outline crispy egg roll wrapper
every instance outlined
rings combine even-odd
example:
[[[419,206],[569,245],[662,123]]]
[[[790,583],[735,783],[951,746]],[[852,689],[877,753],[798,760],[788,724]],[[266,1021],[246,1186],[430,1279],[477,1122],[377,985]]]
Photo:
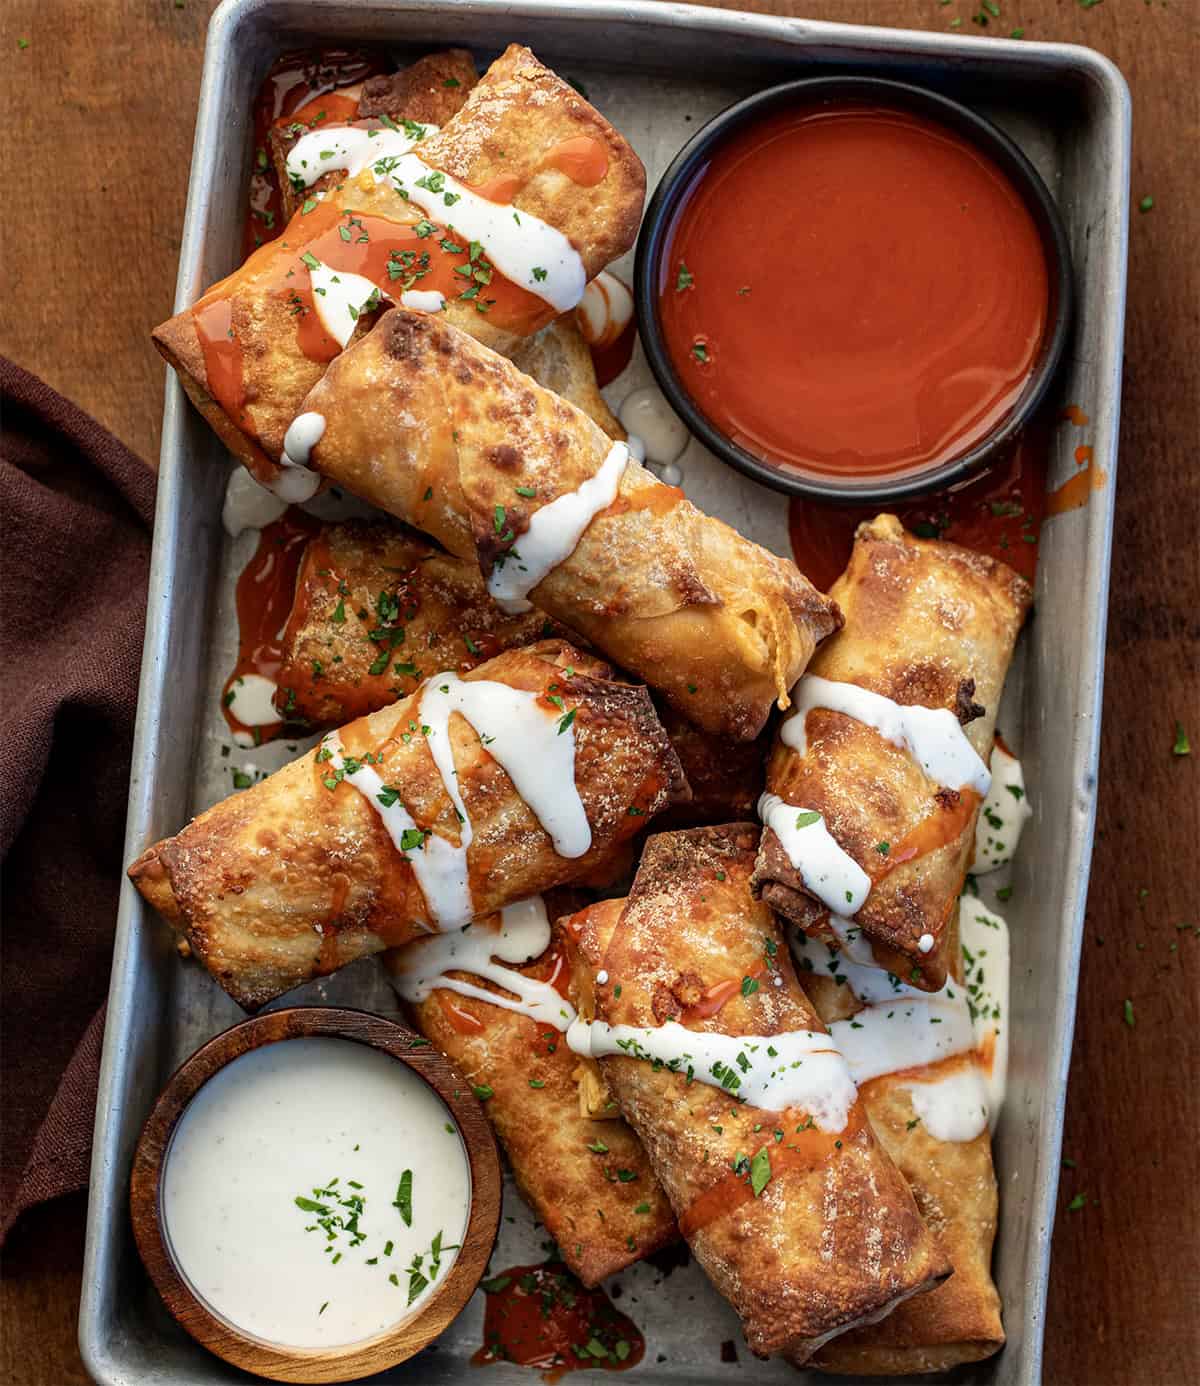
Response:
[[[216,804],[175,835],[150,847],[128,870],[139,890],[185,937],[191,949],[231,996],[249,1010],[304,982],[437,927],[408,855],[396,847],[373,800],[354,786],[350,773],[328,789],[332,766],[314,750],[249,789]],[[475,835],[467,853],[467,875],[475,914],[483,915],[582,875],[661,808],[687,793],[686,784],[645,689],[614,682],[606,666],[560,641],[507,652],[463,676],[464,682],[488,680],[562,700],[567,711],[574,710],[575,782],[591,831],[591,848],[578,859],[564,858],[469,722],[455,712],[448,723],[459,789]],[[461,840],[457,813],[422,733],[419,693],[348,725],[340,735],[347,756],[379,755],[378,777],[393,788],[418,827],[458,846]]]
[[[591,419],[523,374],[505,359],[439,318],[397,309],[386,314],[376,329],[341,355],[304,402],[304,411],[321,415],[325,429],[310,453],[312,465],[324,476],[423,530],[460,558],[476,560],[486,579],[520,541],[536,511],[597,476],[614,443]],[[835,603],[817,593],[791,562],[775,556],[694,507],[678,488],[666,486],[631,457],[621,474],[614,502],[589,520],[573,551],[530,590],[529,601],[662,693],[684,716],[707,731],[745,741],[756,736],[810,659],[817,642],[836,628],[840,618]]]
[[[275,702],[281,715],[321,729],[340,725],[412,693],[423,678],[449,663],[461,673],[505,650],[567,633],[536,611],[509,617],[488,597],[476,564],[447,554],[415,532],[394,522],[354,520],[321,526],[304,549],[297,574],[294,600],[281,639],[282,659]],[[691,801],[670,808],[655,822],[672,826],[725,822],[751,816],[764,783],[766,749],[762,741],[736,742],[703,732],[659,698],[654,705],[692,789]]]
[[[771,1112],[738,1101],[727,1091],[637,1058],[618,1056],[599,1060],[610,1088],[648,1153],[693,1252],[715,1286],[739,1313],[750,1349],[763,1355],[786,1352],[801,1361],[828,1339],[931,1287],[949,1269],[921,1219],[907,1185],[871,1132],[860,1102],[853,1103],[843,1132],[833,1134],[807,1123],[810,1114],[797,1108]],[[653,1027],[675,1017],[694,1030],[764,1036],[824,1028],[800,987],[774,916],[748,889],[759,831],[748,823],[651,836],[629,899],[594,905],[568,922],[580,1014],[614,1024]],[[772,1175],[757,1197],[736,1163],[766,1149]],[[754,990],[742,987],[745,977],[761,979]]]
[[[454,272],[470,265],[465,238],[455,241],[443,228],[454,223],[451,207],[432,232],[419,233],[426,214],[368,167],[352,178],[340,177],[322,201],[310,192],[280,237],[258,248],[236,272],[209,289],[198,303],[154,330],[154,344],[177,372],[192,401],[230,449],[264,484],[277,481],[286,430],[301,410],[301,401],[340,350],[315,311],[307,254],[335,269],[361,274],[393,298],[409,285],[387,271],[392,252],[431,255],[427,275],[410,287],[446,293],[445,318],[502,350],[510,350],[559,316],[553,305],[495,272],[484,296],[495,304],[485,312],[460,295],[473,281]],[[416,147],[424,163],[475,188],[509,182],[514,213],[534,216],[568,237],[590,279],[634,243],[644,198],[645,170],[625,139],[569,85],[539,63],[528,49],[513,44],[470,90],[460,110]],[[581,138],[595,144],[605,168],[599,181],[585,186],[554,165],[554,150]],[[367,332],[377,314],[361,314],[354,335]],[[594,398],[594,375],[589,390],[585,381],[581,402]],[[463,88],[448,89],[456,101]],[[445,251],[442,240],[461,249]],[[606,407],[601,422],[612,422]]]
[[[541,331],[523,339],[505,353],[518,369],[535,380],[538,384],[567,400],[588,415],[611,439],[625,441],[628,433],[605,401],[598,384],[592,355],[579,326],[575,312],[563,315]]]
[[[296,579],[295,594],[281,640],[282,663],[277,676],[276,704],[282,716],[322,729],[336,727],[413,694],[423,679],[448,668],[463,673],[507,650],[567,633],[539,612],[507,616],[486,592],[476,564],[451,556],[414,531],[390,521],[355,520],[321,526],[304,548]]]
[[[849,566],[830,591],[846,618],[842,630],[819,649],[807,672],[833,681],[851,683],[903,704],[955,711],[971,746],[986,763],[990,756],[998,704],[1015,643],[1033,596],[1027,582],[998,560],[952,544],[915,538],[891,515],[884,514],[858,527]],[[935,991],[943,985],[953,960],[949,926],[970,860],[981,799],[973,791],[943,788],[927,778],[914,756],[850,715],[816,707],[806,717],[807,751],[803,756],[777,736],[768,765],[767,789],[787,803],[820,813],[837,844],[872,878],[872,888],[853,922],[872,945],[877,963],[918,987]],[[753,886],[772,907],[814,936],[836,943],[825,905],[809,894],[772,828],[764,830]],[[928,933],[933,949],[922,952],[918,941]]]
[[[410,1009],[421,1033],[446,1054],[470,1082],[493,1090],[483,1106],[505,1151],[518,1188],[557,1245],[567,1266],[589,1287],[679,1238],[672,1208],[634,1132],[618,1114],[601,1121],[582,1115],[576,1073],[580,1065],[559,1031],[524,1015],[449,990],[437,990]],[[515,970],[542,981],[567,977],[562,931],[557,925],[544,955]],[[582,895],[551,891],[546,903],[552,917],[582,903]],[[458,970],[450,974],[493,993],[498,990],[492,981]],[[399,969],[399,952],[395,949],[383,957],[389,972]]]
[[[988,1129],[968,1142],[937,1141],[917,1118],[905,1074],[889,1074],[872,1079],[860,1086],[860,1096],[875,1134],[909,1184],[924,1219],[953,1268],[953,1275],[929,1293],[902,1303],[882,1322],[857,1328],[823,1346],[809,1365],[831,1372],[864,1375],[907,1375],[943,1371],[993,1355],[1005,1343],[1000,1298],[989,1270],[998,1217],[998,1196]],[[862,1004],[831,972],[802,972],[803,987],[826,1024],[851,1018]],[[956,937],[954,977],[962,983],[961,957]],[[965,1055],[942,1062],[953,1065],[968,1061]]]
[[[473,58],[466,49],[446,49],[427,55],[397,72],[370,77],[357,85],[357,109],[353,119],[383,118],[398,123],[409,120],[442,128],[460,111],[478,78]],[[311,187],[301,190],[292,186],[287,165],[288,154],[307,129],[343,124],[343,119],[319,119],[309,123],[294,117],[277,120],[269,132],[268,143],[282,197],[284,219],[290,221],[308,198],[334,187],[342,178],[342,172],[335,170],[322,175]]]

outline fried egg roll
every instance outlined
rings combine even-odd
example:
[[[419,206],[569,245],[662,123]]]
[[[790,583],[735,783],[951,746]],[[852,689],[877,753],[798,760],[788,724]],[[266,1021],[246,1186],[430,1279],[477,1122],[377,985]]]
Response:
[[[308,397],[295,427],[312,440],[303,460],[320,474],[427,533],[460,558],[477,562],[492,595],[511,611],[535,607],[567,626],[622,667],[645,679],[688,719],[708,732],[748,741],[762,730],[774,701],[786,707],[789,690],[820,640],[840,622],[836,604],[817,593],[792,563],[766,551],[693,507],[680,489],[662,484],[584,414],[516,370],[513,364],[437,317],[396,309],[336,360]]]
[[[319,729],[336,726],[411,694],[425,676],[444,664],[463,672],[503,651],[567,633],[536,611],[508,616],[488,597],[476,565],[451,556],[395,521],[354,521],[320,526],[306,545],[300,561],[292,604],[281,638],[282,661],[274,700],[280,716]],[[765,748],[761,741],[736,742],[701,731],[659,699],[654,705],[691,786],[692,799],[671,809],[658,822],[684,826],[732,821],[752,814],[764,784]]]
[[[943,1371],[993,1355],[1004,1344],[1000,1297],[989,1273],[997,1222],[998,1198],[987,1120],[977,1111],[981,1095],[986,1092],[980,1051],[962,1049],[982,1027],[993,1049],[996,1037],[989,1027],[991,1005],[981,959],[975,958],[974,978],[965,980],[956,936],[952,977],[936,1007],[944,1030],[952,1029],[953,1015],[940,1012],[956,1004],[975,1020],[946,1057],[911,1067],[913,1030],[929,1032],[935,1002],[875,970],[874,974],[822,944],[801,940],[797,958],[805,991],[833,1033],[843,1032],[861,1047],[873,1027],[891,1056],[886,1071],[859,1083],[860,1096],[875,1134],[909,1184],[925,1222],[954,1269],[950,1278],[930,1292],[901,1304],[883,1321],[860,1327],[826,1344],[808,1364],[830,1372],[860,1375],[906,1375]]]
[[[508,615],[488,596],[476,566],[446,553],[415,532],[389,521],[354,521],[320,526],[305,546],[296,579],[295,593],[281,639],[282,659],[274,702],[282,717],[320,729],[337,726],[412,694],[424,678],[448,667],[461,674],[506,650],[566,633],[538,612]]]
[[[418,1029],[449,1057],[484,1098],[484,1108],[507,1155],[518,1188],[555,1242],[569,1268],[589,1287],[679,1237],[671,1206],[636,1136],[613,1106],[596,1120],[583,1114],[577,1077],[581,1063],[564,1042],[564,1033],[574,1011],[565,995],[569,978],[561,930],[549,918],[581,905],[583,896],[561,889],[473,924],[460,938],[445,934],[387,952],[383,961],[401,997],[410,1003]]]
[[[402,70],[365,79],[352,90],[357,97],[352,119],[390,121],[401,124],[407,120],[442,128],[460,111],[478,78],[472,55],[465,49],[450,49],[428,54]],[[308,187],[289,176],[288,157],[300,138],[311,129],[336,127],[346,118],[329,118],[325,100],[317,99],[292,116],[278,119],[269,131],[268,142],[281,193],[285,220],[290,221],[310,195],[331,190],[341,179],[341,170],[326,171]],[[342,89],[343,100],[336,104],[344,108],[346,90]]]
[[[908,1297],[930,1288],[950,1269],[924,1225],[906,1183],[875,1138],[846,1067],[798,982],[773,914],[748,889],[759,833],[747,823],[650,837],[629,899],[603,902],[572,917],[567,926],[580,1019],[567,1032],[572,1048],[598,1058],[605,1077],[625,1117],[641,1139],[697,1261],[740,1316],[750,1349],[759,1354],[785,1353],[800,1362],[834,1336],[889,1312]]]
[[[633,244],[644,200],[645,172],[629,145],[597,111],[523,47],[513,45],[497,59],[442,128],[389,116],[342,126],[321,125],[298,138],[286,156],[289,179],[307,194],[281,236],[257,249],[240,268],[152,333],[155,344],[176,371],[196,407],[255,477],[290,501],[306,499],[302,477],[286,465],[285,436],[305,394],[349,341],[372,325],[383,299],[437,313],[502,350],[510,350],[578,304],[587,281]]]
[[[180,933],[219,983],[246,1009],[256,1008],[300,983],[428,931],[453,927],[586,873],[656,812],[687,793],[686,782],[645,689],[617,683],[606,666],[560,641],[503,653],[460,678],[450,671],[426,681],[415,694],[327,736],[318,747],[251,788],[213,806],[173,837],[151,846],[128,870],[139,890]]]
[[[859,526],[849,566],[830,592],[846,617],[842,631],[821,648],[792,694],[796,709],[780,726],[770,760],[760,813],[766,826],[752,884],[766,902],[811,934],[836,943],[853,926],[874,952],[875,962],[922,989],[937,990],[945,983],[953,962],[949,926],[970,860],[979,809],[991,781],[987,765],[1003,683],[1033,593],[1024,579],[995,559],[949,543],[917,539],[889,514]]]

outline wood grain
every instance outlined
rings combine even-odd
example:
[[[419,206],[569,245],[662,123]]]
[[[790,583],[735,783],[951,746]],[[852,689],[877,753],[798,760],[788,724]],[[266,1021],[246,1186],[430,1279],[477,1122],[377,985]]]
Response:
[[[173,1316],[196,1339],[221,1358],[271,1380],[300,1383],[339,1382],[375,1374],[407,1360],[432,1342],[462,1310],[482,1275],[495,1242],[500,1217],[501,1177],[497,1147],[491,1126],[469,1085],[440,1052],[411,1030],[362,1011],[297,1006],[236,1024],[201,1047],[172,1075],[145,1124],[134,1157],[130,1183],[130,1210],[137,1247],[151,1278]],[[365,1341],[332,1348],[284,1349],[247,1336],[213,1313],[182,1276],[168,1247],[161,1217],[160,1185],[170,1138],[185,1109],[201,1088],[227,1065],[260,1047],[308,1036],[332,1037],[369,1046],[388,1054],[423,1078],[440,1096],[462,1134],[470,1171],[471,1202],[461,1248],[441,1281],[422,1308],[393,1327]]]
[[[1131,84],[1134,102],[1133,201],[1152,195],[1153,211],[1134,215],[1131,236],[1126,373],[1106,686],[1099,823],[1069,1096],[1063,1177],[1046,1333],[1046,1380],[1056,1386],[1170,1386],[1200,1379],[1200,1324],[1193,1293],[1200,1280],[1200,1189],[1194,1153],[1200,1115],[1200,908],[1196,851],[1200,836],[1200,570],[1196,557],[1200,491],[1193,454],[1200,428],[1200,258],[1195,251],[1200,160],[1200,17],[1187,0],[1106,0],[1085,10],[1076,0],[1000,0],[986,29],[970,21],[983,10],[969,0],[752,0],[745,9],[946,32],[953,18],[982,44],[1021,26],[1028,38],[1089,44],[1116,61]],[[1,99],[4,103],[5,271],[0,349],[65,392],[149,460],[158,457],[163,371],[146,333],[171,308],[209,0],[53,0],[7,0],[0,18]],[[75,1344],[83,1200],[69,1200],[29,1217],[9,1242],[1,1307],[0,1380],[27,1386],[57,1386],[86,1380]],[[1189,758],[1171,755],[1175,719],[1183,719],[1195,750]],[[1126,999],[1133,1003],[1134,1028],[1123,1023]]]

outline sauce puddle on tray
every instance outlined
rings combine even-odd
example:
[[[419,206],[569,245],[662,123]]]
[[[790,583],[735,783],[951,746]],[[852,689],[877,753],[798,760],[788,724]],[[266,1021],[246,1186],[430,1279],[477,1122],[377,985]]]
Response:
[[[634,1323],[614,1307],[603,1289],[587,1289],[561,1263],[553,1261],[511,1268],[480,1282],[487,1296],[483,1345],[471,1359],[475,1365],[503,1362],[541,1369],[551,1383],[572,1370],[603,1368],[617,1371],[635,1366],[644,1357],[645,1341]]]
[[[333,1347],[370,1338],[409,1317],[439,1288],[454,1261],[466,1227],[471,1193],[469,1166],[461,1135],[443,1101],[410,1067],[369,1046],[333,1037],[301,1037],[263,1046],[231,1062],[204,1085],[187,1107],[172,1136],[164,1162],[161,1217],[173,1260],[197,1297],[244,1333],[291,1347]]]

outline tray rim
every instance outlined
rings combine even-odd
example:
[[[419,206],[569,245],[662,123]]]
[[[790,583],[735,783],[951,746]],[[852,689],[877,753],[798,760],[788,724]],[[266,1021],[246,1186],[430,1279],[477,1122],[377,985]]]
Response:
[[[715,38],[755,35],[869,65],[890,53],[953,66],[955,58],[1002,73],[1013,65],[1083,77],[1106,96],[1107,142],[1113,156],[1107,167],[1105,200],[1115,214],[1116,283],[1103,284],[1103,358],[1097,362],[1097,396],[1108,403],[1093,443],[1094,463],[1108,471],[1109,485],[1092,496],[1084,575],[1088,594],[1080,636],[1079,702],[1074,711],[1075,764],[1082,772],[1066,853],[1067,901],[1057,949],[1062,978],[1051,1020],[1049,1075],[1057,1087],[1037,1134],[1030,1251],[1025,1297],[1017,1310],[1025,1320],[1018,1380],[1040,1382],[1050,1254],[1059,1161],[1078,989],[1078,967],[1093,841],[1121,395],[1131,156],[1131,99],[1125,79],[1110,58],[1081,45],[992,38],[984,48],[973,37],[769,15],[648,0],[305,0],[316,31],[323,15],[386,15],[398,21],[444,12],[504,14],[520,25],[544,12],[581,20],[700,30]],[[145,907],[128,879],[122,879],[95,1121],[78,1344],[85,1367],[99,1386],[127,1386],[131,1380],[104,1334],[102,1302],[119,1249],[116,1243],[126,1214],[126,1177],[118,1153],[133,1061],[136,977],[150,943],[138,926]],[[131,859],[146,839],[156,785],[153,748],[159,737],[172,622],[170,606],[179,560],[183,435],[188,405],[182,387],[167,368],[152,560],[126,823],[125,860]],[[176,312],[196,297],[208,212],[219,159],[227,139],[218,102],[221,72],[240,29],[256,15],[280,10],[296,0],[224,0],[209,19],[175,295]]]

